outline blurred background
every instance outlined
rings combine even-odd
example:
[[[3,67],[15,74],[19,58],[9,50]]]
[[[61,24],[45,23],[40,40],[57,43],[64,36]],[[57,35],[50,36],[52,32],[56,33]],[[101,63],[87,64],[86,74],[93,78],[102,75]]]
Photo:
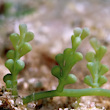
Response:
[[[18,79],[18,83],[19,95],[23,96],[33,92],[38,92],[38,91],[55,89],[58,83],[57,79],[51,75],[51,69],[56,63],[54,58],[56,54],[63,52],[64,48],[71,47],[71,36],[75,27],[79,27],[81,28],[88,27],[90,30],[90,36],[84,40],[80,46],[77,51],[80,51],[85,56],[86,52],[91,51],[92,49],[89,43],[89,38],[96,37],[103,45],[107,46],[108,50],[102,62],[110,67],[110,62],[109,64],[110,56],[110,28],[110,0],[0,0],[0,73],[1,77],[0,81],[0,87],[5,86],[2,80],[3,76],[8,73],[8,70],[5,68],[4,63],[6,60],[6,53],[9,49],[13,49],[12,45],[9,39],[10,34],[15,32],[19,33],[19,27],[18,29],[19,24],[23,23],[27,24],[28,30],[33,32],[35,36],[34,40],[31,43],[33,50],[22,58],[26,65],[25,69],[19,74]],[[85,75],[90,74],[86,67],[87,62],[86,62],[85,58],[80,62],[72,69],[72,73],[74,73],[78,78],[77,84],[66,86],[66,88],[84,88],[88,86],[82,83]],[[102,87],[108,89],[110,88],[109,81]],[[106,75],[110,82],[110,71]],[[55,102],[58,103],[58,99],[54,99]],[[59,99],[60,102],[65,99]]]

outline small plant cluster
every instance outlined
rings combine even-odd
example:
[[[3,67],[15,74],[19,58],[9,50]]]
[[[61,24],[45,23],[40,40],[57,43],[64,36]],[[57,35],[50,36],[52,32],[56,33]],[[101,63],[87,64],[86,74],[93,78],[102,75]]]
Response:
[[[92,88],[78,89],[64,89],[64,86],[68,84],[72,84],[76,82],[77,80],[76,76],[71,73],[70,72],[73,66],[79,61],[83,59],[83,55],[79,52],[76,51],[78,47],[81,43],[83,39],[87,37],[89,34],[90,33],[88,28],[82,28],[84,29],[78,28],[77,27],[74,31],[74,33],[71,37],[72,44],[72,48],[69,48],[65,49],[63,53],[56,55],[55,59],[58,64],[59,65],[54,66],[51,71],[52,75],[58,78],[59,83],[56,89],[57,90],[46,91],[35,93],[32,94],[28,96],[22,98],[24,104],[26,104],[32,101],[33,101],[45,98],[57,96],[61,96],[76,97],[80,98],[82,96],[105,96],[110,97],[110,90],[100,88],[101,86],[107,82],[107,78],[103,75],[108,71],[108,67],[106,65],[102,64],[101,65],[101,60],[106,52],[107,51],[105,46],[101,46],[101,44],[94,38],[91,39],[90,42],[91,45],[95,51],[96,52],[88,52],[86,55],[86,59],[88,62],[87,67],[89,70],[91,74],[92,75],[87,75],[84,79],[84,83],[85,83]],[[19,35],[16,33],[11,34],[10,39],[13,45],[14,49],[15,50],[9,50],[7,54],[7,56],[8,60],[6,61],[5,65],[9,70],[11,72],[6,75],[5,75],[3,79],[6,84],[6,86],[7,90],[11,91],[13,96],[16,98],[17,96],[18,98],[17,83],[17,76],[19,72],[23,69],[25,65],[23,61],[19,59],[24,55],[27,54],[32,49],[30,44],[28,42],[32,40],[34,38],[34,34],[32,32],[28,32],[27,30],[27,26],[25,24],[21,24],[20,26],[19,24],[20,35]]]
[[[14,48],[14,50],[10,50],[8,51],[6,57],[7,55],[8,60],[6,61],[5,66],[9,69],[10,73],[6,74],[3,79],[6,84],[6,88],[9,89],[13,90],[12,91],[12,95],[16,97],[18,96],[17,87],[17,77],[19,72],[23,69],[25,65],[23,61],[19,59],[24,55],[28,53],[28,52],[32,50],[32,48],[30,44],[28,42],[32,40],[34,38],[34,34],[32,32],[28,32],[27,30],[27,26],[24,24],[20,25],[19,24],[20,35],[16,33],[11,34],[10,37],[10,41],[11,41]]]

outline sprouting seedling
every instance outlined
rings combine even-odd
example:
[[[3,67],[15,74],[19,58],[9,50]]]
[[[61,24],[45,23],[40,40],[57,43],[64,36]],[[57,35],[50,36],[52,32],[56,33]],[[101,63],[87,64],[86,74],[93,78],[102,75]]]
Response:
[[[86,58],[88,62],[87,66],[90,72],[91,72],[91,76],[87,76],[84,78],[84,82],[92,88],[78,89],[64,89],[64,86],[68,84],[72,84],[76,82],[77,80],[76,76],[72,74],[69,74],[73,66],[84,57],[82,55],[80,52],[76,52],[77,49],[83,39],[89,35],[89,31],[88,28],[80,29],[81,28],[76,28],[74,31],[74,36],[73,34],[71,38],[72,44],[72,48],[68,48],[64,50],[65,51],[61,54],[56,55],[55,60],[57,61],[58,65],[53,67],[51,72],[57,79],[58,77],[59,83],[56,89],[56,90],[45,91],[36,93],[32,93],[32,94],[25,97],[22,97],[23,103],[26,104],[32,101],[33,101],[45,98],[57,96],[62,96],[75,97],[79,98],[82,96],[105,96],[110,97],[110,90],[100,88],[101,86],[107,82],[107,80],[105,76],[102,76],[108,71],[108,67],[105,65],[101,64],[101,60],[106,52],[106,50],[105,46],[101,46],[97,40],[93,38],[93,39],[90,40],[90,42],[95,52],[89,52],[86,54]],[[25,65],[23,61],[19,59],[24,55],[27,54],[32,48],[30,44],[28,42],[32,40],[34,38],[34,34],[32,32],[28,32],[27,30],[27,26],[25,24],[21,24],[20,26],[19,24],[20,35],[16,33],[12,34],[11,33],[10,39],[13,45],[14,49],[15,50],[9,50],[7,54],[7,56],[8,60],[6,61],[5,65],[9,70],[11,72],[6,75],[5,75],[3,79],[6,84],[7,90],[12,91],[12,95],[16,97],[18,96],[17,87],[17,76],[19,72],[23,69]]]
[[[65,49],[63,53],[61,54],[56,55],[55,60],[57,61],[58,65],[59,66],[55,66],[53,67],[51,72],[53,73],[51,74],[58,78],[59,82],[59,84],[57,88],[58,93],[59,92],[62,92],[65,85],[70,84],[72,84],[76,82],[77,80],[76,76],[72,74],[69,74],[72,68],[78,61],[82,60],[83,57],[81,53],[80,52],[76,52],[76,50],[80,44],[83,39],[89,35],[89,31],[88,28],[84,28],[83,30],[80,28],[76,28],[74,31],[74,36],[73,34],[71,38],[72,44],[72,48],[69,48]]]
[[[108,67],[100,62],[103,57],[104,56],[106,52],[106,48],[105,46],[101,46],[99,42],[94,38],[93,37],[90,41],[91,46],[92,46],[95,51],[95,53],[93,52],[88,52],[86,55],[86,59],[88,62],[87,67],[91,73],[91,76],[87,75],[84,80],[85,83],[93,88],[98,88],[100,87],[107,82],[107,78],[104,76],[103,75],[108,71]]]
[[[16,97],[18,95],[17,88],[17,77],[19,72],[23,69],[25,65],[23,61],[19,59],[24,55],[28,53],[28,52],[32,50],[32,48],[30,44],[28,42],[32,40],[34,38],[34,34],[32,32],[28,32],[27,30],[27,26],[25,24],[21,24],[19,25],[20,35],[16,33],[14,33],[10,35],[10,39],[14,48],[14,50],[10,50],[7,52],[7,56],[8,60],[6,61],[5,66],[9,69],[10,73],[6,74],[3,79],[6,84],[6,86],[7,88],[12,90],[12,95],[14,95]]]

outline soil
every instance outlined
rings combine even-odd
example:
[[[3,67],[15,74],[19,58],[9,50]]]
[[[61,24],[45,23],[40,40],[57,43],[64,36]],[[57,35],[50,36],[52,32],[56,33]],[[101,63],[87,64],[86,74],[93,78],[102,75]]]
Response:
[[[71,73],[76,75],[78,79],[76,83],[71,85],[66,86],[65,88],[72,88],[77,89],[88,88],[88,87],[83,80],[86,75],[90,74],[86,66],[87,62],[85,59],[85,54],[89,51],[93,51],[93,50],[89,43],[89,38],[96,37],[101,43],[107,47],[107,52],[102,61],[102,63],[110,67],[109,56],[110,58],[110,26],[109,19],[110,17],[109,12],[110,8],[109,5],[110,1],[108,0],[102,1],[104,0],[99,0],[95,1],[91,0],[63,0],[57,1],[46,0],[31,1],[27,0],[26,3],[22,2],[27,6],[34,7],[35,11],[34,12],[24,16],[20,16],[19,18],[11,16],[12,17],[7,18],[4,16],[5,20],[0,26],[0,84],[0,110],[106,110],[110,110],[110,98],[99,96],[87,96],[81,97],[80,105],[79,108],[75,109],[75,107],[77,104],[77,99],[73,97],[56,97],[44,99],[24,105],[22,103],[21,97],[26,96],[34,92],[36,92],[56,89],[58,84],[58,80],[51,74],[51,70],[53,66],[57,64],[55,60],[55,56],[59,53],[63,52],[65,48],[71,47],[71,36],[75,27],[88,27],[91,32],[90,36],[84,40],[77,50],[77,51],[81,52],[84,56],[83,60],[79,62],[72,68]],[[14,32],[19,32],[18,27],[19,23],[25,23],[30,31],[34,32],[35,36],[34,40],[30,42],[33,48],[31,52],[21,58],[25,63],[25,68],[19,73],[18,78],[18,87],[19,97],[17,99],[16,103],[14,103],[14,99],[12,98],[10,93],[5,90],[5,84],[3,81],[3,76],[9,72],[4,65],[6,58],[6,53],[9,49],[13,49],[12,45],[9,39],[9,35]],[[110,89],[110,71],[105,74],[108,80],[108,82],[101,87],[105,89]],[[22,1],[15,1],[15,5],[17,3]]]

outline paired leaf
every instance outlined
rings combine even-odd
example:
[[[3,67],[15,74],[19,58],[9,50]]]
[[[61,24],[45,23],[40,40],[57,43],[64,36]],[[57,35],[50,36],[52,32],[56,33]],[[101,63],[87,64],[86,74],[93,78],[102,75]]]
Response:
[[[10,71],[11,72],[12,72],[14,63],[13,59],[8,59],[5,63],[5,65]]]
[[[104,65],[102,64],[100,68],[99,75],[103,75],[110,70],[109,69],[106,65]]]
[[[12,81],[11,80],[7,80],[6,83],[6,85],[7,89],[11,89],[12,87]]]
[[[55,59],[60,66],[61,67],[65,66],[64,65],[64,55],[62,54],[57,54],[55,58]]]
[[[97,38],[92,38],[90,41],[90,43],[94,50],[97,51],[100,46],[100,43],[95,39]]]
[[[24,40],[25,42],[29,42],[29,41],[33,40],[34,36],[35,35],[31,32],[26,32]]]
[[[14,33],[10,35],[10,39],[15,49],[18,47],[19,41],[20,39],[18,34],[16,33]]]
[[[79,52],[76,52],[74,56],[75,63],[76,62],[77,62],[83,59],[83,55]]]
[[[92,87],[93,83],[93,82],[90,76],[88,74],[84,79],[84,83],[86,83],[88,85]]]
[[[21,24],[19,25],[20,35],[24,35],[27,31],[27,27],[26,24]]]
[[[76,50],[78,46],[79,46],[81,42],[81,38],[80,37],[76,37],[74,41],[72,43],[72,49],[75,50]]]
[[[107,78],[104,76],[100,76],[98,79],[98,81],[99,87],[106,83],[107,82]]]
[[[105,83],[107,82],[107,80],[105,76],[101,76],[104,74],[108,71],[108,67],[107,66],[100,63],[101,60],[105,54],[107,50],[105,46],[101,46],[99,42],[94,38],[93,37],[90,41],[91,46],[94,48],[95,52],[96,53],[92,52],[88,52],[86,55],[86,59],[88,62],[87,67],[91,73],[92,77],[91,79],[90,76],[85,77],[84,82],[93,88],[97,88],[101,86]],[[92,80],[93,83],[91,85],[91,81],[93,78],[93,82]]]
[[[88,52],[85,57],[88,62],[91,62],[95,60],[94,57],[95,59],[95,53],[93,52]]]
[[[25,42],[20,50],[19,49],[20,57],[21,57],[26,54],[30,51],[32,50],[32,48],[30,44],[26,42]]]
[[[97,49],[95,57],[96,57],[96,59],[100,61],[103,57],[105,54],[107,50],[105,46],[100,46],[99,49]]]
[[[17,60],[16,63],[16,71],[20,72],[25,66],[25,63],[21,60]]]
[[[60,79],[61,75],[61,70],[59,66],[54,66],[51,71],[52,75],[53,75],[59,79]]]
[[[72,74],[69,74],[67,77],[66,82],[65,80],[65,85],[68,84],[72,84],[76,82],[77,80],[76,76]]]
[[[90,34],[90,32],[88,28],[84,28],[82,31],[81,38],[82,40]]]
[[[97,63],[91,62],[90,61],[87,65],[87,67],[89,70],[93,78],[94,78],[95,74],[98,74]]]
[[[81,35],[82,31],[82,29],[78,27],[74,29],[74,33],[75,37],[77,37]]]
[[[9,50],[6,55],[8,59],[14,59],[15,53],[15,51],[13,50]]]

